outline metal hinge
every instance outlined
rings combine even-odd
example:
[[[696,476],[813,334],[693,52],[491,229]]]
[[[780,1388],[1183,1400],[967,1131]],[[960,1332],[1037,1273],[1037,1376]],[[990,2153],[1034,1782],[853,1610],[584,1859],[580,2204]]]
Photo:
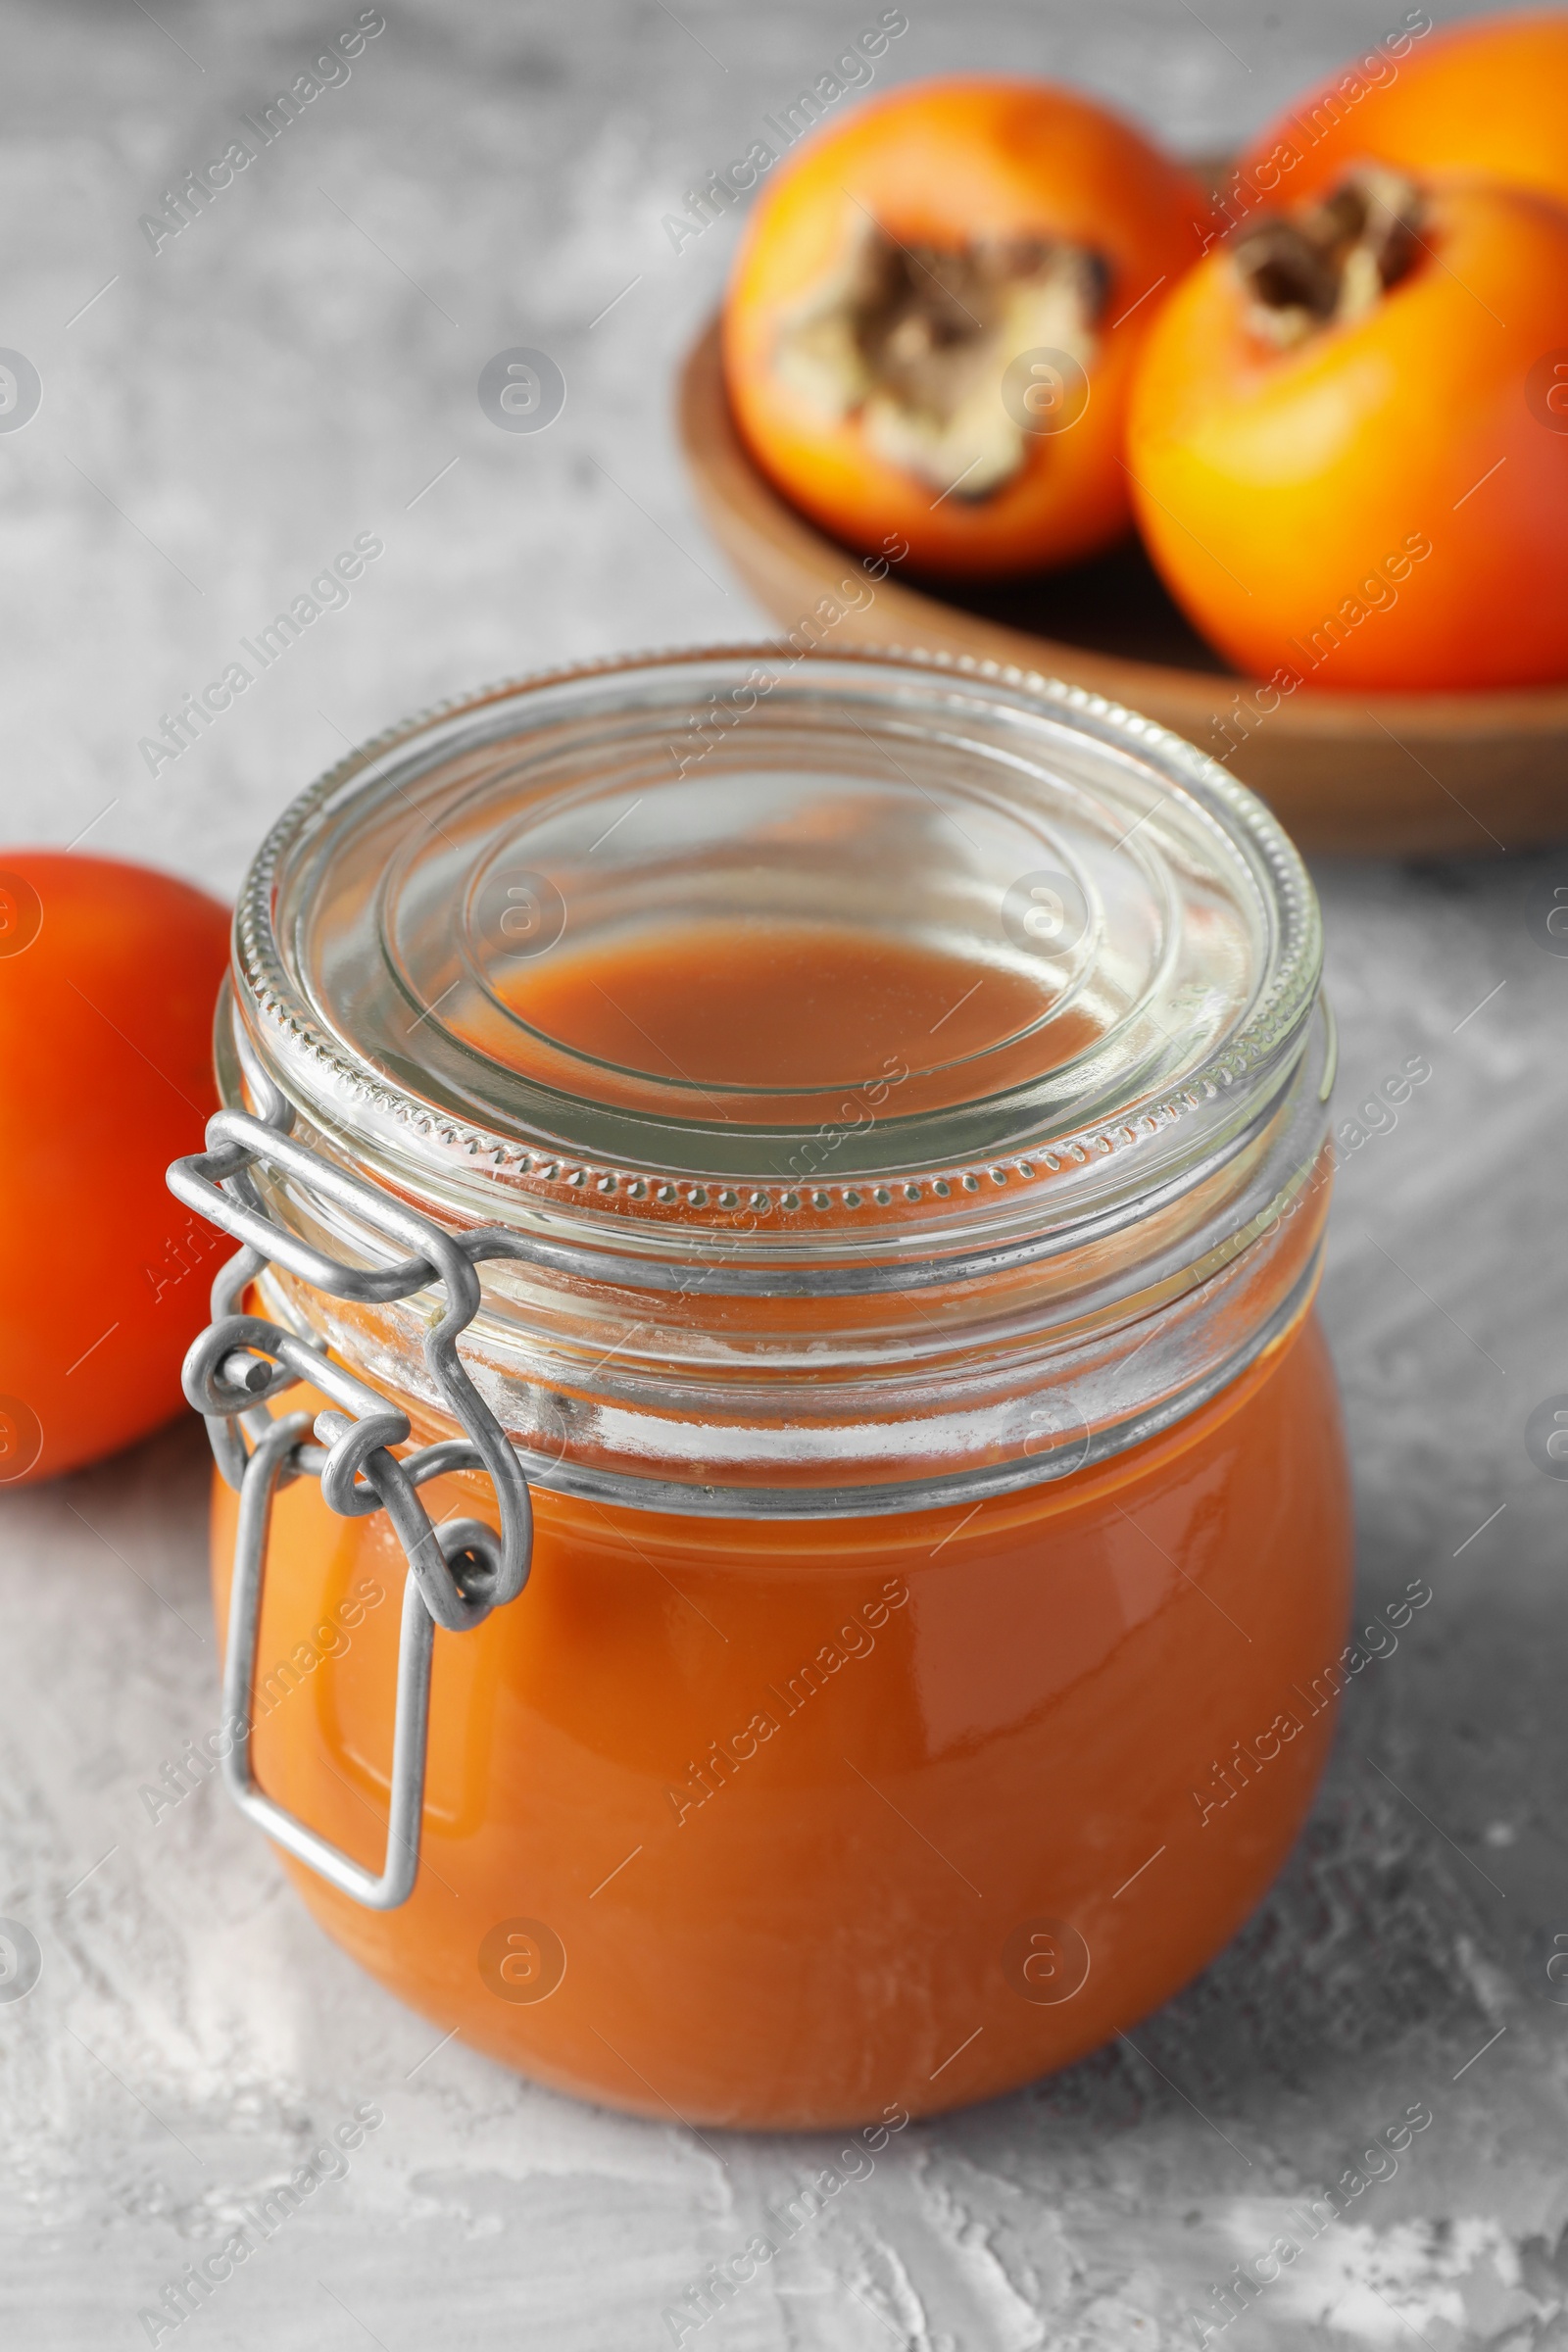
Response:
[[[243,1244],[213,1284],[211,1323],[186,1355],[181,1379],[189,1403],[205,1416],[218,1469],[240,1496],[223,1676],[223,1705],[234,1740],[221,1767],[239,1809],[277,1842],[350,1897],[371,1909],[395,1909],[412,1894],[418,1870],[434,1627],[465,1633],[522,1592],[532,1557],[532,1510],[522,1465],[458,1358],[456,1341],[479,1308],[478,1261],[521,1254],[516,1237],[489,1227],[456,1237],[293,1140],[294,1107],[248,1054],[246,1075],[259,1114],[224,1109],[208,1121],[206,1152],[173,1162],[167,1180],[175,1197]],[[273,1498],[280,1486],[300,1476],[318,1477],[327,1505],[346,1517],[387,1511],[408,1560],[401,1623],[386,1852],[379,1876],[364,1868],[265,1793],[251,1765],[256,1657]],[[237,1308],[246,1289],[270,1261],[334,1298],[363,1304],[388,1303],[439,1285],[447,1302],[424,1339],[425,1365],[443,1406],[466,1435],[395,1456],[412,1433],[408,1415],[329,1358],[323,1346]],[[352,1267],[312,1247],[267,1213],[250,1172],[260,1163],[297,1179],[410,1253],[380,1271]],[[433,1524],[417,1493],[428,1480],[460,1469],[484,1471],[496,1490],[501,1533],[472,1518]],[[275,1416],[270,1400],[303,1379],[333,1399],[312,1424],[304,1412]]]

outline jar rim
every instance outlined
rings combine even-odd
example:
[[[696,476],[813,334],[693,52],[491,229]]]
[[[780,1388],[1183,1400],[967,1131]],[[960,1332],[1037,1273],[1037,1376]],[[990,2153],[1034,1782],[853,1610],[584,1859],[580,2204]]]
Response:
[[[242,1053],[255,1054],[330,1152],[459,1220],[521,1226],[603,1268],[608,1255],[662,1283],[661,1268],[721,1258],[721,1288],[865,1287],[957,1258],[989,1263],[1136,1221],[1153,1200],[1200,1184],[1265,1127],[1294,1081],[1319,992],[1322,936],[1313,890],[1293,844],[1261,802],[1199,750],[1140,715],[1063,682],[993,662],[899,648],[813,651],[756,643],[633,655],[532,673],[437,704],[350,752],[286,808],[258,852],[235,913],[234,1018]],[[580,784],[596,753],[629,775],[683,712],[740,685],[754,705],[674,776],[702,766],[701,791],[658,804],[685,819],[716,783],[800,773],[802,741],[834,776],[850,771],[875,827],[902,827],[918,855],[920,808],[902,788],[874,793],[848,728],[918,769],[923,727],[992,837],[1063,843],[1062,867],[1087,906],[1119,892],[1142,956],[1109,1026],[1052,1092],[1049,1073],[914,1115],[877,1104],[809,1182],[786,1158],[815,1127],[665,1117],[652,1077],[628,1105],[576,1104],[559,1089],[472,1077],[472,1044],[427,1007],[418,1053],[395,1054],[335,983],[312,928],[332,890],[351,897],[352,858],[396,841],[400,880],[418,918],[456,876],[483,894],[485,797],[537,810],[593,809]],[[986,951],[999,968],[1011,954],[995,902],[1004,861],[981,873],[977,855],[962,883],[998,932]],[[402,953],[384,857],[376,880],[381,971]],[[463,807],[453,860],[420,849]],[[1200,955],[1221,930],[1228,956],[1220,982],[1207,978]],[[1148,805],[1118,841],[1112,827],[1142,798]],[[1104,996],[1108,950],[1089,975]]]

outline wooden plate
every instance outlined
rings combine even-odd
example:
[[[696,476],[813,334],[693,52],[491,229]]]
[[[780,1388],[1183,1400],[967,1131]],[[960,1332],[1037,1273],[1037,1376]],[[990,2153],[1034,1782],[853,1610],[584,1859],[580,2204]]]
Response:
[[[1250,707],[1251,683],[1230,671],[1191,629],[1135,542],[1109,555],[1063,572],[1004,584],[924,586],[889,575],[867,607],[847,612],[828,642],[896,644],[963,655],[1063,678],[1152,717],[1208,751],[1268,801],[1303,849],[1323,853],[1490,857],[1568,837],[1568,685],[1498,691],[1361,694],[1298,691],[1262,717]],[[679,380],[678,421],[685,457],[708,524],[749,589],[789,629],[846,573],[846,552],[786,502],[755,466],[739,440],[723,389],[716,318],[690,351]]]

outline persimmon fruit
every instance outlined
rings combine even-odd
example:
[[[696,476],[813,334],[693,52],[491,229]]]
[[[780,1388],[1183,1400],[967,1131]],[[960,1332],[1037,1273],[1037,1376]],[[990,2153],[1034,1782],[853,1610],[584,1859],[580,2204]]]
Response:
[[[1517,185],[1568,205],[1568,10],[1520,11],[1433,30],[1424,11],[1411,11],[1401,31],[1298,97],[1262,131],[1241,160],[1233,190],[1260,190],[1271,200],[1298,203],[1332,189],[1355,167],[1370,161],[1414,174],[1450,170]]]
[[[218,1107],[211,1061],[214,1008],[228,956],[229,910],[176,878],[133,864],[63,852],[0,849],[0,1486],[44,1478],[92,1460],[142,1437],[181,1408],[180,1360],[206,1319],[211,1277],[234,1246],[174,1203],[164,1183],[170,1159],[202,1147],[206,1118]]]
[[[1148,340],[1132,398],[1127,444],[1140,526],[1165,582],[1199,628],[1243,671],[1323,688],[1483,688],[1544,682],[1568,675],[1568,416],[1555,416],[1542,369],[1568,353],[1568,213],[1522,190],[1436,174],[1427,181],[1368,166],[1320,202],[1251,223],[1206,255],[1166,303]]]
[[[731,409],[751,454],[781,490],[830,533],[862,552],[903,534],[915,568],[960,576],[1005,575],[1074,561],[1114,542],[1131,522],[1122,435],[1133,366],[1163,299],[1197,257],[1208,211],[1198,184],[1130,124],[1086,98],[1048,84],[977,77],[907,85],[818,135],[770,179],[749,221],[723,310],[723,362]]]

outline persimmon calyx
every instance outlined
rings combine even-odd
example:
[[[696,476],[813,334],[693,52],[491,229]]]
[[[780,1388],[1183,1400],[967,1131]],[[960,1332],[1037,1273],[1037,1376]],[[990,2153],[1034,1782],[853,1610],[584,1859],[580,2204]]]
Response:
[[[867,217],[852,230],[844,261],[781,325],[775,351],[776,371],[809,404],[835,420],[858,415],[869,449],[886,461],[940,490],[971,502],[988,497],[1018,472],[1033,437],[1003,403],[1002,380],[1007,366],[1024,351],[1064,351],[1088,370],[1111,274],[1103,258],[1088,247],[1041,237],[981,237],[955,248],[902,244]]]
[[[1261,338],[1281,348],[1293,347],[1329,324],[1348,324],[1370,314],[1388,291],[1409,272],[1419,256],[1425,208],[1421,190],[1406,174],[1368,165],[1349,174],[1324,201],[1296,214],[1263,219],[1235,241],[1231,257],[1246,293],[1248,325]]]

